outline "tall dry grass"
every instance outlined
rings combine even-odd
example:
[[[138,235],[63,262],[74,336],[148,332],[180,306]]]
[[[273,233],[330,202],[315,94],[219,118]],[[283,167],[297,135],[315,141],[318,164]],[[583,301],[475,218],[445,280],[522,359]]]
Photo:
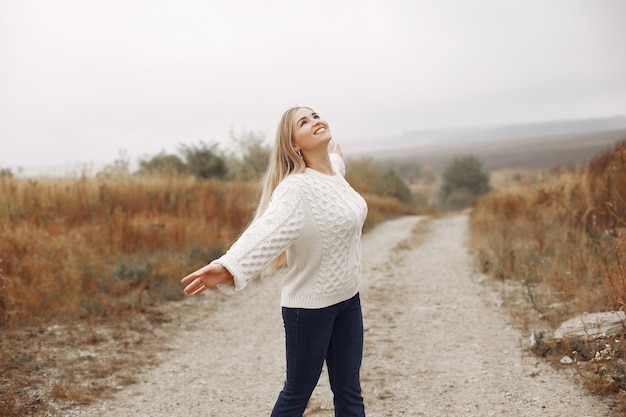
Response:
[[[570,313],[624,308],[626,299],[626,284],[623,266],[626,232],[626,154],[623,143],[614,151],[600,155],[586,166],[573,171],[553,170],[538,180],[526,180],[496,191],[478,200],[471,221],[473,241],[482,270],[498,278],[516,278],[534,287],[542,284],[550,295],[543,301],[538,293],[534,305],[540,310],[547,310],[547,303],[566,302]]]
[[[522,283],[527,299],[552,330],[563,321],[584,312],[595,312],[611,310],[624,310],[626,306],[626,168],[626,142],[617,145],[615,149],[599,155],[587,165],[574,170],[555,169],[534,180],[519,180],[516,184],[501,188],[478,200],[470,220],[473,247],[480,269],[499,279],[513,279]],[[605,382],[610,367],[612,389],[626,389],[625,365],[626,349],[622,336],[611,342],[615,354],[609,367],[605,362],[602,378]],[[592,358],[594,346],[586,346],[585,349]]]
[[[0,178],[0,320],[1,326],[61,318],[89,317],[111,319],[130,311],[140,311],[154,301],[176,299],[182,296],[179,278],[222,254],[249,222],[257,197],[257,187],[255,183],[202,181],[186,177],[95,179],[22,179],[6,176]],[[368,227],[377,222],[413,211],[394,199],[366,195],[369,205]]]
[[[32,180],[2,177],[0,183],[0,320],[3,326],[56,317],[115,316],[126,310],[139,310],[155,299],[174,299],[180,297],[178,277],[222,252],[225,244],[232,241],[249,220],[257,187],[246,183],[197,181],[191,178],[130,178],[110,180],[86,179],[44,179]]]

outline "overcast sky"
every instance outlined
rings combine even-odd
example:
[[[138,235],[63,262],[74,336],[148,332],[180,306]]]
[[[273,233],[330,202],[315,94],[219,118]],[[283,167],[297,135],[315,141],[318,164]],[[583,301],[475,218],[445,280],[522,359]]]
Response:
[[[181,143],[216,142],[230,145],[229,132],[256,131],[266,134],[269,142],[282,112],[293,105],[310,105],[329,121],[335,141],[347,148],[358,146],[359,139],[401,135],[405,131],[436,127],[626,115],[626,1],[622,0],[262,0],[0,0],[0,167],[112,162],[123,149],[131,158],[176,151]]]

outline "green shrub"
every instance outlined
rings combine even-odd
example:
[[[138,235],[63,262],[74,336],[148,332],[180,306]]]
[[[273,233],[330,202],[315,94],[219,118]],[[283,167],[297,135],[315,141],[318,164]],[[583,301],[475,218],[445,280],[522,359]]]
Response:
[[[448,166],[444,172],[441,187],[439,191],[439,199],[440,207],[444,210],[456,210],[464,208],[470,205],[477,197],[490,191],[489,176],[482,168],[482,164],[475,156],[465,156],[463,157],[455,158],[451,165]]]

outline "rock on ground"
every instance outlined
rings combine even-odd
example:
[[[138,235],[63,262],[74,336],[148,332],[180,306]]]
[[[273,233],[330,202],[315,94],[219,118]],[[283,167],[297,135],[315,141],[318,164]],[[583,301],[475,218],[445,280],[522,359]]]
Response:
[[[586,341],[595,339],[609,335],[622,334],[626,329],[626,314],[622,311],[611,311],[609,312],[602,312],[585,314],[571,319],[564,322],[554,331],[554,339],[574,339]]]

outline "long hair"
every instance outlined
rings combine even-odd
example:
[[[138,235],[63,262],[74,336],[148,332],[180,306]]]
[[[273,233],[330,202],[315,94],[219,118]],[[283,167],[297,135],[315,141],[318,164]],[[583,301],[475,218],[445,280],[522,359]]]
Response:
[[[287,110],[282,116],[277,128],[274,146],[271,153],[266,171],[261,183],[261,196],[253,220],[254,221],[261,217],[268,207],[272,195],[275,190],[282,180],[292,173],[300,173],[304,171],[306,167],[305,163],[301,155],[296,152],[293,146],[293,119],[296,111],[303,107],[294,107]],[[269,265],[268,270],[264,271],[264,275],[270,273],[285,263],[287,254],[283,253]]]
[[[292,141],[293,139],[293,119],[296,111],[303,107],[293,107],[286,111],[281,118],[276,132],[275,143],[271,153],[266,171],[261,184],[261,196],[254,216],[254,220],[258,219],[266,210],[273,193],[282,180],[292,173],[299,173],[304,171],[306,167],[304,160],[294,149]]]

